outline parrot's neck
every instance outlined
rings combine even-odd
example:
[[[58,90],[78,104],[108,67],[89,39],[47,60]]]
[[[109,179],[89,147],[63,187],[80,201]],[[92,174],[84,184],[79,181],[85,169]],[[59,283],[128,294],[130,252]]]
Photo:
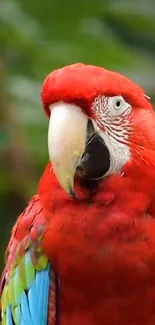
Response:
[[[131,164],[125,166],[125,167],[120,174],[110,176],[99,181],[87,181],[83,182],[76,180],[75,183],[75,192],[79,200],[75,200],[68,195],[60,186],[53,172],[51,163],[49,162],[44,172],[39,184],[39,192],[41,201],[44,208],[51,213],[56,210],[58,211],[64,206],[68,205],[68,209],[75,209],[75,207],[86,206],[98,206],[101,213],[103,206],[107,206],[110,208],[119,204],[127,210],[133,210],[147,212],[152,206],[155,201],[155,167],[145,165],[147,173],[143,172],[137,164],[133,170],[130,165]]]
[[[146,325],[155,324],[150,322],[152,313],[149,309],[154,310],[155,302],[155,291],[154,262],[155,242],[155,190],[151,178],[143,176],[136,172],[131,173],[130,169],[124,170],[124,174],[110,177],[100,182],[96,191],[93,195],[92,200],[73,200],[60,188],[49,163],[39,184],[39,194],[47,222],[47,226],[42,243],[45,252],[50,260],[59,280],[60,286],[58,292],[58,307],[60,318],[58,322],[61,325],[71,324],[78,325],[90,325],[94,324],[103,325],[103,320],[109,325],[127,324]],[[151,294],[149,297],[147,289],[151,286]],[[83,194],[88,198],[88,192],[84,190]]]
[[[59,184],[52,170],[51,164],[49,163],[46,168],[42,178],[41,177],[39,188],[39,193],[42,207],[48,224],[56,225],[69,233],[76,232],[78,241],[82,234],[91,238],[102,241],[112,238],[120,241],[124,236],[129,239],[136,232],[136,236],[139,236],[143,230],[143,224],[150,219],[150,222],[155,222],[155,180],[151,176],[142,174],[138,169],[133,171],[128,168],[125,169],[121,175],[114,175],[105,179],[101,180],[97,187],[89,190],[85,187],[84,188],[76,182],[76,192],[81,199],[82,200],[74,200],[67,194],[64,191]],[[138,230],[136,229],[135,224],[140,224]],[[119,237],[117,232],[117,231],[119,231]]]

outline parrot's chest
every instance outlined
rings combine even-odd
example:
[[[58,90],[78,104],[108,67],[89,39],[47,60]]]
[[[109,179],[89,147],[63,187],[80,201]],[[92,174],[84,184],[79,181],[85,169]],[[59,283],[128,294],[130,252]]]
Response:
[[[70,261],[66,257],[66,264],[64,254],[64,264],[58,266],[58,290],[59,294],[58,298],[60,314],[60,325],[67,325],[66,319],[68,324],[81,325],[154,325],[155,323],[155,256],[152,255],[152,260],[144,261],[134,249],[122,247],[119,252],[114,249],[112,254],[112,248],[100,248],[91,254],[87,252],[80,253],[77,257],[71,254]]]
[[[106,325],[155,325],[155,236],[152,236],[149,232],[148,226],[137,229],[118,229],[118,233],[114,232],[104,233],[104,225],[98,223],[93,229],[89,227],[89,223],[87,228],[72,227],[72,229],[66,228],[56,229],[55,236],[53,234],[53,244],[55,248],[50,257],[52,261],[58,277],[58,301],[60,313],[60,325],[66,325],[70,324],[79,325],[104,325],[104,319]]]

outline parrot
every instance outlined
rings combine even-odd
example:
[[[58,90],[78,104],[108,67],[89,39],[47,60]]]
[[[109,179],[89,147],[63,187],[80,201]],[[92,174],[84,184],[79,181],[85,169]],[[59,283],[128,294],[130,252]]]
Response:
[[[1,279],[0,295],[1,325],[155,325],[155,113],[150,99],[141,87],[120,73],[97,66],[75,63],[55,70],[45,77],[41,89],[41,100],[43,109],[49,121],[47,141],[49,160],[39,181],[37,191],[17,220],[13,228],[5,256],[5,264]]]

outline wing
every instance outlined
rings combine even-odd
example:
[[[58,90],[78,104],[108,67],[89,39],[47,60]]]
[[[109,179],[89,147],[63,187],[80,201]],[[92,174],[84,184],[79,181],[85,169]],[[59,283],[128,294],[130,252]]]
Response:
[[[33,197],[28,206],[19,217],[12,231],[11,238],[6,253],[6,265],[2,275],[1,286],[1,325],[55,325],[55,275],[47,258],[41,248],[41,240],[46,226],[39,198],[37,195]]]

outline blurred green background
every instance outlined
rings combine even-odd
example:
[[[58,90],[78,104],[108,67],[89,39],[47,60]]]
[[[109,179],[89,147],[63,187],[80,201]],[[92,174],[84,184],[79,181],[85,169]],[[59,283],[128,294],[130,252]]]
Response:
[[[43,79],[53,69],[76,62],[81,62],[98,65],[121,72],[142,86],[153,102],[155,102],[155,0],[149,0],[128,0],[124,1],[116,0],[54,0],[37,1],[27,0],[18,1],[14,0],[0,0],[0,7],[0,270],[3,265],[4,253],[12,225],[19,214],[23,210],[32,194],[36,192],[38,181],[48,159],[47,146],[47,132],[48,122],[42,110],[40,102],[40,90]]]

